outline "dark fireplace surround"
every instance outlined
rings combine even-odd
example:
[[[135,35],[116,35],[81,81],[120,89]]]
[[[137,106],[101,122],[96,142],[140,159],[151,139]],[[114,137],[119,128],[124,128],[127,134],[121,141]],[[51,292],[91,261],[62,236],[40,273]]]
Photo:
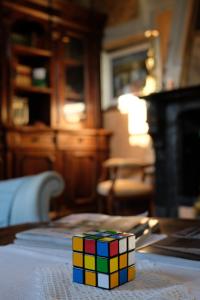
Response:
[[[156,214],[158,216],[173,217],[177,216],[178,206],[192,206],[194,202],[200,194],[200,86],[194,86],[196,87],[184,88],[152,94],[146,97],[148,104],[148,114],[149,132],[153,140],[156,159],[155,166],[156,170],[155,179],[155,192]]]

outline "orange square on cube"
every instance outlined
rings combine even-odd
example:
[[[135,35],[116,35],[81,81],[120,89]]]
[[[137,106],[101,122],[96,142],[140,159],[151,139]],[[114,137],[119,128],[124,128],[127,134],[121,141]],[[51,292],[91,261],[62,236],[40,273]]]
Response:
[[[85,273],[85,284],[93,286],[96,286],[96,274],[95,272],[86,270]]]
[[[77,267],[83,267],[83,254],[82,253],[74,252],[73,253],[73,265]]]
[[[127,267],[127,253],[120,255],[119,258],[119,268],[121,269]]]
[[[113,273],[110,275],[110,288],[113,288],[118,286],[119,284],[119,273],[117,272]]]
[[[73,238],[72,245],[73,251],[78,251],[83,252],[83,239],[80,235],[80,237],[78,236],[74,236]]]
[[[135,266],[130,266],[128,269],[128,281],[130,281],[134,279],[135,279],[136,275],[136,270]]]

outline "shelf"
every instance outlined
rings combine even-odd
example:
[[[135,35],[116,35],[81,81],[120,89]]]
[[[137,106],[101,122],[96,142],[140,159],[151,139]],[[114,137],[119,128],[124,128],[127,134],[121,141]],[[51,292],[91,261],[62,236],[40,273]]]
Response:
[[[14,87],[16,91],[18,91],[30,93],[48,94],[51,94],[52,91],[51,88],[47,87],[41,87],[31,86],[15,85]]]
[[[78,96],[70,95],[70,94],[66,96],[66,100],[68,101],[72,100],[78,102],[83,102],[83,97],[82,96]]]
[[[75,66],[83,66],[83,61],[81,61],[73,59],[69,58],[71,59],[64,59],[63,62],[65,65],[77,67]]]
[[[27,46],[19,45],[15,45],[13,46],[13,50],[16,54],[20,54],[26,56],[31,56],[46,57],[50,57],[52,56],[52,52],[44,49],[36,48]]]

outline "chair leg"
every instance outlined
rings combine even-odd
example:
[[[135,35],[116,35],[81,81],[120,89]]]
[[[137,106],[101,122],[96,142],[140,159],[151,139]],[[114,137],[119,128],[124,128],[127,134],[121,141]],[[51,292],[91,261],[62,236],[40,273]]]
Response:
[[[151,217],[155,215],[154,199],[153,195],[151,195],[149,201],[149,207],[148,208],[149,212],[149,216]]]
[[[97,209],[98,213],[103,213],[104,211],[104,207],[105,209],[104,204],[105,199],[103,199],[103,197],[99,195],[97,195]]]
[[[110,193],[107,198],[107,204],[106,202],[107,206],[106,209],[108,214],[111,214],[112,216],[113,212],[113,195],[114,194]]]

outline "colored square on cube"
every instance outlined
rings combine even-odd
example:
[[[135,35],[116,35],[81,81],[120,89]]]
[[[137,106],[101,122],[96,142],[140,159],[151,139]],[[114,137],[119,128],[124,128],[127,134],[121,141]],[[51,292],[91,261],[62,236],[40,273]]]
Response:
[[[111,289],[118,286],[119,284],[119,272],[114,272],[116,273],[112,273],[110,276],[110,289]]]
[[[109,259],[104,257],[101,257],[97,256],[97,272],[108,273],[109,271]]]
[[[84,284],[82,283],[84,283],[84,269],[73,267],[73,282],[80,283]]]
[[[110,250],[110,256],[112,257],[116,255],[118,255],[119,250],[118,249],[118,244],[119,246],[118,240],[115,240],[111,242],[109,246]]]
[[[97,240],[97,255],[99,256],[108,257],[109,255],[109,243],[99,240],[98,242]]]
[[[85,284],[87,285],[96,286],[97,280],[96,276],[96,272],[92,271],[90,271],[86,270],[85,273]]]
[[[84,249],[85,253],[94,254],[95,254],[96,250],[96,240],[94,239],[85,239],[84,245],[85,243],[85,247]]]
[[[136,271],[135,266],[130,266],[128,269],[128,281],[134,280],[136,276]]]
[[[84,265],[85,269],[94,270],[95,270],[95,256],[91,255],[89,255],[85,254],[84,257]]]
[[[118,270],[118,256],[115,257],[110,259],[110,273],[114,272]]]
[[[119,252],[120,254],[126,252],[127,250],[127,239],[125,238],[121,238],[119,241]]]
[[[109,281],[109,275],[100,273],[98,273],[98,287],[99,287],[103,288],[108,289],[110,288]]]
[[[72,245],[73,251],[78,251],[83,252],[84,246],[84,235],[78,235],[80,236],[76,235],[78,236],[74,236],[72,240]]]
[[[127,259],[127,253],[123,253],[125,254],[121,254],[119,257],[119,268],[122,269],[127,267],[127,261],[128,257]]]
[[[128,266],[134,265],[135,263],[135,251],[130,251],[132,252],[128,252]]]
[[[135,249],[135,236],[132,235],[128,237],[128,250],[130,251]]]
[[[127,268],[125,269],[123,269],[119,271],[119,283],[120,285],[126,283],[128,280],[128,272]]]
[[[73,265],[79,267],[83,267],[83,253],[75,252],[73,252]]]
[[[113,231],[112,230],[106,231],[99,230],[101,231],[93,231],[87,232],[81,235],[77,235],[73,237],[73,281],[77,283],[82,283],[88,285],[105,289],[112,289],[134,279],[136,274],[135,265],[135,236],[131,233],[125,233]]]

